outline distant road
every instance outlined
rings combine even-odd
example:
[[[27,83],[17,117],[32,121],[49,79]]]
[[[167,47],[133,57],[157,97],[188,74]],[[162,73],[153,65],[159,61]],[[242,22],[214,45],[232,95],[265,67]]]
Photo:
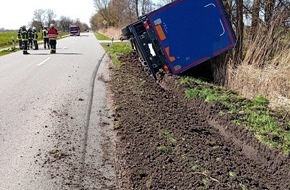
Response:
[[[108,71],[108,58],[100,44],[92,33],[85,33],[78,37],[69,37],[57,41],[57,54],[51,54],[40,45],[40,50],[27,50],[31,55],[22,55],[22,51],[0,57],[0,169],[0,189],[6,190],[59,189],[77,189],[89,187],[100,189],[104,189],[115,186],[115,176],[112,156],[113,152],[113,136],[110,130],[112,126],[107,97],[106,82],[109,78]],[[108,127],[100,127],[104,125]]]

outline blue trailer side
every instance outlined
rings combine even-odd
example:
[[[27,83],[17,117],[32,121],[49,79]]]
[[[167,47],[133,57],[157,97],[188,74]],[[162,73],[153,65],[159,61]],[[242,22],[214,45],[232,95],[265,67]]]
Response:
[[[145,66],[149,68],[150,73],[156,78],[155,74],[161,68],[165,71],[175,74],[179,74],[224,52],[231,49],[235,46],[236,42],[235,36],[231,25],[227,17],[221,0],[205,0],[201,1],[185,0],[177,0],[146,15],[139,18],[138,21],[129,25],[121,31],[125,39],[130,39],[132,45],[143,61]]]
[[[223,7],[220,0],[193,1],[191,0],[179,0],[165,6],[147,15],[150,23],[158,37],[162,50],[166,56],[169,68],[172,73],[178,74],[228,50],[234,47],[236,42],[232,28],[228,21]]]

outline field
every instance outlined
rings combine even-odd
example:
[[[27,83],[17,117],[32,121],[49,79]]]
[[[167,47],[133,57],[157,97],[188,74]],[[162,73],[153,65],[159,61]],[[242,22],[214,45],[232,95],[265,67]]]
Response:
[[[11,47],[13,43],[13,39],[14,40],[16,44],[17,42],[17,31],[13,32],[0,32],[0,48]]]

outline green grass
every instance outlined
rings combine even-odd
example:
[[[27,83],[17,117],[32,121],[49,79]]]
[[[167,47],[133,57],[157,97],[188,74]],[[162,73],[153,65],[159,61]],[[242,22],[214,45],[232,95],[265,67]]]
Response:
[[[121,55],[130,53],[132,51],[132,47],[131,47],[130,43],[126,42],[116,42],[112,44],[110,43],[103,43],[102,45],[103,47],[106,51],[112,60],[115,66],[118,68],[120,67],[122,63],[121,62],[119,59]],[[95,33],[96,38],[99,40],[111,40],[110,38],[104,35],[99,33]]]
[[[188,99],[194,99],[201,98],[207,102],[211,102],[220,103],[229,114],[234,114],[236,119],[236,124],[245,126],[252,131],[259,140],[264,143],[272,147],[278,148],[282,150],[287,153],[290,153],[290,121],[286,121],[282,122],[275,117],[272,111],[268,106],[269,102],[264,96],[260,95],[252,99],[246,99],[239,96],[236,92],[229,90],[189,77],[181,78],[181,84],[185,85],[187,88],[185,91],[185,97]]]
[[[131,45],[129,43],[125,42],[117,42],[112,45],[110,44],[102,44],[103,48],[105,49],[115,65],[118,69],[122,64],[119,59],[121,55],[126,54],[127,54],[132,51]]]
[[[95,33],[97,39],[100,40],[111,40],[111,38],[104,35],[100,33]]]
[[[165,146],[158,146],[157,149],[158,151],[163,152],[167,152],[168,150],[169,149]]]
[[[5,48],[11,46],[12,46],[12,42],[13,38],[16,44],[17,42],[17,31],[13,32],[0,32],[0,48]]]
[[[174,139],[173,135],[170,131],[166,130],[162,130],[161,129],[160,134],[165,137],[168,141],[172,143],[176,143],[176,139]]]
[[[0,56],[6,55],[14,52],[20,50],[18,49],[11,49],[10,47],[10,49],[2,51],[0,51]]]

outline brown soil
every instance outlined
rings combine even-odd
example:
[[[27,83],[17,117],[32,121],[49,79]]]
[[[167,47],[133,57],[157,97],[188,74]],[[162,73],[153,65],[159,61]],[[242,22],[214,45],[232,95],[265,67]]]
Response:
[[[200,100],[186,101],[183,97],[184,87],[176,85],[176,76],[166,76],[160,83],[156,83],[142,68],[134,55],[123,56],[124,65],[119,69],[114,69],[111,83],[115,101],[115,129],[118,137],[117,150],[117,157],[118,183],[119,189],[152,189],[159,190],[164,189],[168,190],[175,189],[183,190],[196,189],[242,189],[260,190],[265,189],[275,190],[279,189],[283,190],[290,189],[290,157],[281,153],[277,150],[272,150],[261,144],[256,140],[251,132],[240,126],[233,125],[233,118],[226,115],[222,116],[218,113],[224,108],[217,104],[207,104]]]

